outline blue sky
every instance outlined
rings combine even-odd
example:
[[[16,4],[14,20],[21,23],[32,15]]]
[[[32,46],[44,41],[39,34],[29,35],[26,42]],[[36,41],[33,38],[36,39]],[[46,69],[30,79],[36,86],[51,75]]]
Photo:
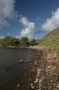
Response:
[[[49,32],[56,28],[58,28],[59,24],[59,16],[58,18],[59,12],[59,0],[5,0],[5,3],[4,1],[3,3],[4,0],[0,0],[0,36],[6,35],[10,35],[15,37],[28,36],[32,38],[40,38],[47,34]],[[57,24],[55,23],[56,21],[57,23]],[[26,26],[25,24],[26,22]]]

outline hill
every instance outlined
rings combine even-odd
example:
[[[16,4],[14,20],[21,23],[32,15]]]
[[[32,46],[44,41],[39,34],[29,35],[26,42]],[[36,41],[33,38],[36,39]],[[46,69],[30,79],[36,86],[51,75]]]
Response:
[[[43,45],[44,46],[52,49],[58,53],[59,55],[59,28],[57,29],[56,29],[51,32],[47,35],[41,40],[39,41],[39,45]]]

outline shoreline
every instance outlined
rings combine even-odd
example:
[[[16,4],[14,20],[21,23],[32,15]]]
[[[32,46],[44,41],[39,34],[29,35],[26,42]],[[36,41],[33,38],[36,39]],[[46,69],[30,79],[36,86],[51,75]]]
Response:
[[[52,87],[52,89],[57,88],[56,83],[58,79],[57,80],[58,76],[58,75],[56,71],[56,64],[57,60],[56,62],[56,57],[55,53],[52,53],[50,49],[45,49],[47,50],[42,49],[42,46],[41,48],[39,47],[30,47],[35,49],[38,50],[36,49],[41,50],[40,52],[36,52],[36,54],[35,59],[34,57],[31,63],[30,64],[28,69],[27,67],[27,69],[21,77],[21,78],[20,82],[23,82],[21,83],[19,83],[21,87],[20,88],[19,86],[20,90],[23,90],[24,87],[24,90],[28,90],[26,89],[31,90],[29,89],[33,90],[31,89],[35,90],[33,89],[37,90],[37,88],[41,90],[43,88],[44,90],[44,86],[47,90],[47,87],[51,89],[48,90],[51,90]],[[55,87],[52,86],[55,84]],[[51,80],[52,82],[53,83],[50,82]],[[24,84],[25,82],[26,84],[27,85]],[[47,78],[47,82],[46,80]],[[49,87],[48,85],[49,83]]]
[[[1,46],[0,48],[12,48],[10,49],[15,48],[25,48],[34,49],[41,50],[45,47],[37,45],[35,46],[23,46],[19,47],[11,46],[3,47]]]
[[[41,84],[41,85],[43,84],[39,81],[42,81],[44,85],[44,86],[45,87],[41,86],[43,87],[40,87],[41,90],[42,88],[46,87],[47,89],[46,85],[48,86],[47,84],[45,85],[45,82],[49,81],[49,83],[48,83],[50,86],[50,82],[49,79],[53,81],[54,81],[54,79],[51,79],[53,77],[53,74],[55,75],[55,78],[56,80],[57,75],[56,77],[55,73],[56,74],[55,70],[56,72],[55,63],[56,63],[55,60],[56,57],[54,55],[48,48],[48,50],[45,48],[41,46],[37,45],[38,46],[23,47],[15,47],[18,48],[25,48],[37,50],[35,52],[35,56],[29,64],[29,66],[28,67],[23,70],[25,70],[21,75],[19,78],[19,80],[17,79],[15,88],[19,89],[20,90],[30,90],[34,89],[37,90],[37,87],[39,89],[39,86],[37,85]],[[49,78],[50,72],[51,74],[51,78],[50,77]],[[45,76],[47,79],[47,81],[45,81]],[[47,74],[47,78],[46,75],[43,74],[46,73]],[[42,80],[42,77],[44,77],[44,80]],[[57,79],[55,82],[55,85],[56,83]],[[40,75],[41,73],[41,77]],[[48,72],[45,72],[46,71]],[[51,72],[54,72],[52,73]],[[40,77],[37,77],[38,76]],[[53,83],[54,85],[54,82]],[[52,89],[52,86],[51,87]]]

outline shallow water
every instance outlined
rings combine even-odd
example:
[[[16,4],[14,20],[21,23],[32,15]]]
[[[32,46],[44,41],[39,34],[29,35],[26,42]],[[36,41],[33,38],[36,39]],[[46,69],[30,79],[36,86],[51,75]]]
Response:
[[[1,48],[0,51],[0,88],[1,90],[5,90],[5,89],[1,89],[7,84],[10,83],[14,84],[11,86],[16,85],[17,77],[18,79],[21,75],[23,71],[24,73],[24,68],[28,67],[29,62],[32,60],[35,55],[34,50],[30,49],[20,48],[15,48],[11,49],[5,48]],[[19,63],[19,60],[23,60],[24,62],[23,63]],[[7,89],[7,87],[5,88],[8,90],[9,90],[9,89],[12,90],[10,88],[8,89]],[[13,82],[15,83],[12,83]]]

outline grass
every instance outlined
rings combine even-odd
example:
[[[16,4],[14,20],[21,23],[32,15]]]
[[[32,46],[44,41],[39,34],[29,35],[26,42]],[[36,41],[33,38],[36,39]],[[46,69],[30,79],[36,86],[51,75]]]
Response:
[[[55,53],[56,51],[59,56],[59,28],[57,29],[56,29],[51,32],[41,40],[39,41],[39,45],[42,45],[51,49],[55,51]]]

